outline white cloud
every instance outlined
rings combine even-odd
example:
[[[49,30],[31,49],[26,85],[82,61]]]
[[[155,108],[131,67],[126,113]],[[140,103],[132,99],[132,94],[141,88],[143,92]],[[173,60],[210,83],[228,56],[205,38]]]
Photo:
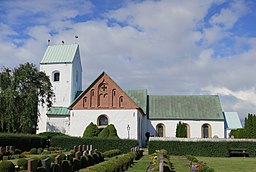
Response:
[[[245,38],[226,30],[232,27],[244,15],[245,3],[234,1],[233,5],[222,10],[210,19],[211,26],[207,26],[204,21],[209,9],[215,3],[221,4],[223,1],[209,1],[201,0],[187,1],[173,0],[132,2],[128,1],[127,5],[103,14],[103,19],[99,18],[85,19],[83,15],[92,12],[96,7],[88,1],[81,1],[77,3],[70,1],[57,1],[44,1],[40,4],[35,1],[15,1],[16,3],[6,3],[10,11],[6,16],[7,21],[1,19],[0,26],[0,67],[3,65],[11,67],[29,61],[38,65],[47,46],[47,40],[51,39],[51,44],[59,44],[63,39],[67,44],[79,42],[83,65],[84,87],[88,86],[102,71],[106,71],[123,89],[138,89],[145,88],[149,90],[149,94],[196,94],[221,93],[221,99],[223,103],[223,108],[227,111],[237,111],[241,114],[247,114],[245,106],[253,113],[253,108],[256,108],[255,101],[249,97],[250,93],[254,96],[256,86],[252,69],[256,68],[256,38]],[[246,45],[249,49],[238,51],[228,56],[220,57],[214,45],[221,45],[226,38],[231,38],[237,50]],[[20,35],[15,27],[23,25],[24,16],[32,22],[20,32],[27,34],[27,38],[15,37],[15,42],[10,41],[10,35]],[[81,18],[79,22],[73,21],[79,14]],[[75,34],[79,36],[78,40],[74,39]],[[197,44],[202,41],[202,45]],[[222,23],[224,28],[220,27]]]

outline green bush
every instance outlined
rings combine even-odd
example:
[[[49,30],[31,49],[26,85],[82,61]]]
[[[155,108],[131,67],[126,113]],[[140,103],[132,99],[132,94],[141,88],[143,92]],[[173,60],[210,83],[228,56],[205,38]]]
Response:
[[[37,154],[37,149],[36,148],[32,148],[30,151],[31,154]]]
[[[41,154],[43,152],[43,148],[38,148],[37,150],[37,154]]]
[[[86,128],[83,134],[83,137],[94,137],[98,136],[99,132],[99,130],[96,124],[94,124],[91,122]]]
[[[25,170],[27,170],[28,162],[28,160],[23,158],[21,160],[20,158],[17,162],[17,166],[18,165],[20,169]]]
[[[72,167],[73,171],[79,171],[81,167],[80,160],[78,159],[74,159],[73,162]]]
[[[99,138],[108,138],[109,136],[109,131],[108,127],[107,127],[103,129],[98,135]]]
[[[15,146],[15,147],[20,149],[21,151],[21,152],[30,150],[31,148],[35,148],[44,147],[44,143],[45,143],[46,139],[45,137],[36,135],[18,134],[4,133],[0,133],[0,139],[1,141],[0,146],[4,146],[9,145]]]
[[[14,164],[10,161],[5,161],[4,159],[1,163],[0,161],[0,171],[3,172],[15,172],[15,168]]]
[[[85,168],[89,166],[89,160],[87,156],[82,156],[80,159],[81,164],[81,168]]]
[[[53,164],[50,169],[51,172],[61,172],[61,169],[59,164]]]
[[[130,165],[134,159],[136,155],[136,153],[134,152],[129,152],[129,153],[122,155],[121,155],[117,157],[108,159],[108,160],[90,167],[88,167],[84,169],[78,170],[81,172],[100,172],[117,171],[123,171],[127,169]]]
[[[21,154],[21,150],[19,149],[15,149],[14,153],[17,154]]]
[[[106,157],[110,158],[114,156],[120,155],[121,153],[122,152],[118,149],[113,149],[111,150],[105,151],[103,154],[104,157]]]
[[[73,148],[74,145],[82,145],[84,144],[89,145],[93,145],[93,149],[97,149],[98,151],[103,152],[114,149],[118,149],[123,153],[131,152],[130,151],[130,149],[139,145],[138,141],[136,140],[132,140],[107,138],[103,139],[99,138],[88,138],[70,137],[54,137],[51,142],[52,146],[56,147],[69,148],[69,149]]]
[[[48,137],[46,138],[51,138],[57,136],[64,136],[69,137],[69,135],[66,135],[60,132],[45,132],[37,134],[40,136]]]
[[[153,153],[157,150],[164,149],[168,151],[170,153],[174,155],[185,155],[189,154],[195,156],[199,156],[218,157],[228,157],[229,155],[229,148],[247,148],[247,152],[248,152],[250,157],[255,157],[256,155],[256,151],[255,153],[256,147],[256,142],[248,141],[229,141],[225,140],[227,141],[196,141],[192,142],[180,141],[149,141],[149,154]]]
[[[63,160],[62,163],[61,167],[62,171],[63,172],[72,172],[72,169],[70,161],[67,160]]]

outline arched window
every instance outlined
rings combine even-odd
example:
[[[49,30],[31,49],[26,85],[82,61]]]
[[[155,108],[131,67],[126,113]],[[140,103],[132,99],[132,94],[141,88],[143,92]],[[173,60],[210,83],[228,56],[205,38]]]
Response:
[[[53,81],[55,82],[60,81],[60,72],[56,71],[54,72],[53,73]]]
[[[123,96],[120,96],[119,101],[119,107],[122,108],[123,106]]]
[[[208,124],[203,124],[201,129],[202,137],[203,138],[211,138],[211,126]]]
[[[190,138],[190,128],[189,124],[185,123],[186,136],[184,137],[189,138]]]
[[[164,137],[165,133],[164,135],[165,131],[165,128],[163,124],[158,124],[156,127],[156,136],[159,137]]]
[[[106,115],[100,115],[98,118],[98,126],[107,126],[108,124],[108,119]]]

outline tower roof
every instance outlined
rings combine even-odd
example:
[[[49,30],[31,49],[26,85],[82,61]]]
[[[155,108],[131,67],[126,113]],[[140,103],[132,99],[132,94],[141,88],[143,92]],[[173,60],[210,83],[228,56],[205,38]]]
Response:
[[[71,44],[67,45],[63,44],[64,45],[52,45],[48,46],[40,63],[41,64],[46,64],[53,63],[51,64],[68,63],[72,63],[75,56],[78,50],[79,45],[77,44]]]

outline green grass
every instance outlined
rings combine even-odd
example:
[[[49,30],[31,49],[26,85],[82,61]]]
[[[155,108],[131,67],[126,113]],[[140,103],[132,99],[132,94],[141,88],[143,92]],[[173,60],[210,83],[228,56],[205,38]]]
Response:
[[[206,162],[209,167],[214,169],[217,172],[256,172],[256,158],[246,158],[234,157],[230,158],[218,157],[197,157],[198,160]]]
[[[134,161],[134,164],[126,171],[129,172],[145,172],[150,163],[151,159],[150,161],[150,155],[144,155],[140,160],[136,161]]]
[[[170,160],[173,164],[174,170],[177,172],[188,172],[190,171],[189,164],[190,163],[185,156],[170,156]]]

